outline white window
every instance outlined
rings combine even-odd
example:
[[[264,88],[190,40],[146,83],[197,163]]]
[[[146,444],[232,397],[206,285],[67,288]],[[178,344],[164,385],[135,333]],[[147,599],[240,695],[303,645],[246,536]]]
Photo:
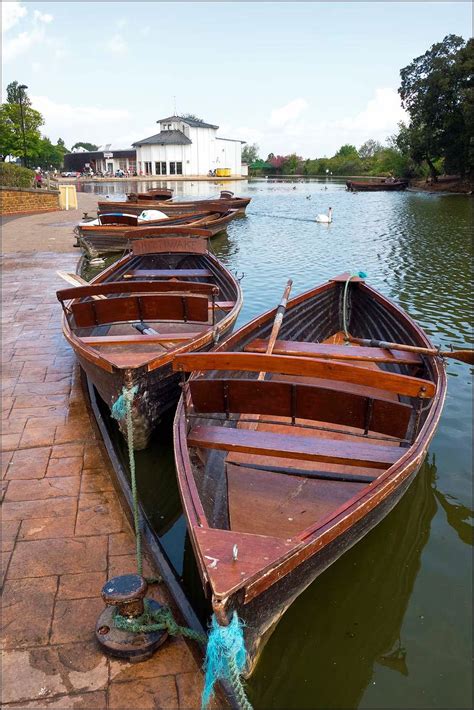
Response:
[[[144,165],[145,169],[145,174],[147,175],[151,175],[152,173],[152,165],[151,161],[145,161]]]

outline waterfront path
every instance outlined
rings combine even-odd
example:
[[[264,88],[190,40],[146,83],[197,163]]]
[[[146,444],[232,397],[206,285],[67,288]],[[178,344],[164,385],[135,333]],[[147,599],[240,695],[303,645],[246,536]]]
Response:
[[[2,699],[4,708],[104,709],[135,708],[199,708],[203,674],[190,646],[182,639],[170,639],[150,661],[135,665],[107,658],[95,647],[94,624],[104,606],[99,594],[105,580],[115,575],[135,571],[134,543],[132,533],[113,487],[109,464],[88,414],[74,356],[61,334],[61,311],[54,292],[64,285],[55,270],[75,271],[79,252],[72,250],[71,226],[56,230],[58,245],[69,242],[69,252],[30,251],[3,253],[2,499],[3,620]],[[17,218],[5,226],[20,241],[27,238],[35,220],[68,221],[71,213],[62,212]],[[151,595],[168,603],[167,592],[158,585]],[[145,566],[145,574],[155,573],[149,562]]]

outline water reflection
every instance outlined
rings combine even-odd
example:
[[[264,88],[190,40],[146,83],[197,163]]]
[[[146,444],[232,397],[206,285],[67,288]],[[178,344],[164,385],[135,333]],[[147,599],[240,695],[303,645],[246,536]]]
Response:
[[[339,560],[317,580],[287,612],[269,641],[251,683],[251,699],[258,708],[357,708],[372,677],[374,664],[378,663],[405,676],[409,674],[410,659],[400,640],[402,623],[420,566],[420,558],[428,539],[432,520],[437,508],[433,489],[436,467],[427,463],[400,503],[384,521],[361,542]],[[291,671],[291,683],[282,683],[282,678]]]

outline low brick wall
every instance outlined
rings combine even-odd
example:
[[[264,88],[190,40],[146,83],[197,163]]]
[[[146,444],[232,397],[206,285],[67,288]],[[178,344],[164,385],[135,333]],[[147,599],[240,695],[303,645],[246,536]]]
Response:
[[[0,186],[0,214],[4,215],[23,214],[29,214],[39,212],[47,212],[59,210],[59,191],[43,189],[8,187]]]

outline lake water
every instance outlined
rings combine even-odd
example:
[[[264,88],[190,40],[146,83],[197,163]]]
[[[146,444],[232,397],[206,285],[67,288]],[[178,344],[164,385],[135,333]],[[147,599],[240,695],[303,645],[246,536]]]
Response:
[[[314,582],[285,614],[267,644],[247,689],[254,708],[472,708],[471,660],[472,652],[472,367],[448,359],[448,395],[439,427],[419,476],[397,508],[379,526]],[[245,217],[230,224],[227,234],[212,241],[213,249],[226,266],[243,277],[244,305],[237,325],[278,304],[288,278],[293,278],[293,296],[345,270],[365,270],[368,282],[406,309],[439,346],[472,346],[472,197],[409,192],[397,193],[348,193],[341,181],[256,181],[233,183],[169,183],[178,197],[216,196],[219,189],[232,189],[237,194],[253,196]],[[169,555],[191,595],[196,586],[175,482],[169,419],[156,434],[151,450],[138,453],[140,491]],[[137,183],[84,184],[85,189],[119,199]],[[332,225],[316,224],[313,218],[333,207]],[[149,181],[137,189],[167,184]]]

